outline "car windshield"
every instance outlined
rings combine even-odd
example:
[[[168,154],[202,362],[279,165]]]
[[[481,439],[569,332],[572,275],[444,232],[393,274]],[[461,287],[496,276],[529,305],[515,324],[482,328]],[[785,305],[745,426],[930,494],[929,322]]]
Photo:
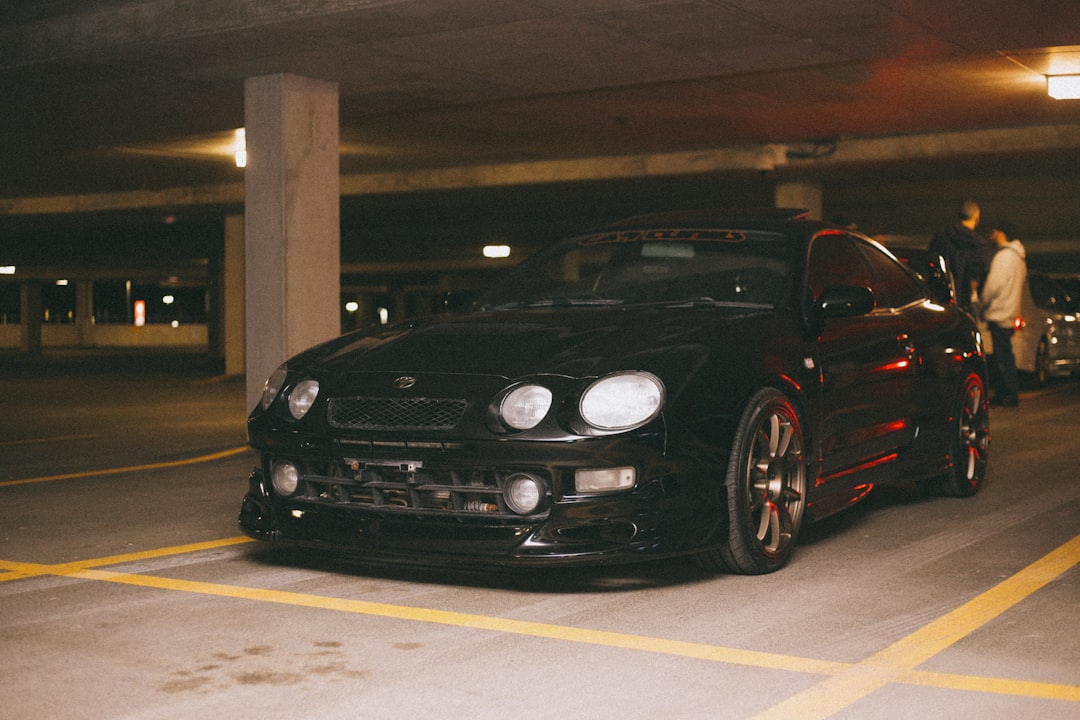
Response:
[[[1033,300],[1037,306],[1049,310],[1054,310],[1066,312],[1074,312],[1080,308],[1080,279],[1074,276],[1054,277],[1038,274],[1032,274],[1029,278],[1029,286]]]
[[[525,262],[481,298],[478,304],[485,309],[564,306],[661,305],[684,307],[731,307],[766,310],[781,303],[789,286],[790,269],[785,236],[776,233],[727,230],[653,229],[647,230],[621,230],[585,236],[561,244]]]

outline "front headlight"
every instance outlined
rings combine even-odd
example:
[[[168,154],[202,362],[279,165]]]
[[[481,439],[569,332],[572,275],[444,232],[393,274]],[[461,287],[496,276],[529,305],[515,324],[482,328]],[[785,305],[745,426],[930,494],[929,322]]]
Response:
[[[302,381],[295,386],[289,394],[289,400],[288,402],[290,413],[297,421],[305,416],[315,402],[319,392],[319,384],[316,380],[308,379]]]
[[[552,404],[552,393],[548,388],[533,384],[527,384],[516,388],[506,395],[500,404],[499,413],[502,420],[507,426],[519,430],[528,430],[539,424],[546,415]]]
[[[287,377],[287,369],[285,365],[281,365],[271,374],[264,384],[260,405],[263,410],[266,410],[274,400],[284,384]]]
[[[656,417],[661,410],[664,397],[663,383],[652,374],[644,372],[624,372],[606,376],[592,383],[584,392],[579,403],[580,416],[590,425],[601,430],[627,430],[643,425]]]

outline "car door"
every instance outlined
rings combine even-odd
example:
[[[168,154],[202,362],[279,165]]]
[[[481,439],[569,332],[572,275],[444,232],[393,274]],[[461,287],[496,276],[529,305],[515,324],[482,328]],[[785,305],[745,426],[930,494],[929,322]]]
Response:
[[[907,332],[904,310],[894,307],[887,288],[879,280],[867,251],[880,252],[879,248],[846,233],[830,232],[818,235],[810,244],[807,279],[809,297],[816,299],[829,287],[867,287],[874,293],[875,307],[871,312],[851,317],[829,318],[822,323],[816,347],[821,386],[820,450],[822,463],[818,486],[833,484],[833,491],[873,481],[876,471],[885,469],[914,438],[915,428],[911,416],[918,360],[913,340]]]

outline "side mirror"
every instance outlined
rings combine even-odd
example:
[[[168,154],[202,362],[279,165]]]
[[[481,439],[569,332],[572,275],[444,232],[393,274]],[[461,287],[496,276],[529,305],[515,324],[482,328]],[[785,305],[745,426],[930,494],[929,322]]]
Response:
[[[815,304],[815,313],[818,319],[853,317],[868,314],[875,308],[875,301],[873,293],[868,287],[854,286],[833,286],[825,289]]]

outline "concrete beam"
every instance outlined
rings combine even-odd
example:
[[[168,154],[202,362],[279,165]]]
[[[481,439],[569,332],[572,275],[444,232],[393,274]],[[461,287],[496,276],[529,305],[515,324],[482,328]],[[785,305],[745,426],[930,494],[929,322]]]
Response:
[[[423,170],[345,175],[341,177],[341,196],[352,196],[567,182],[597,181],[712,173],[756,172],[759,168],[763,145],[684,152],[473,165]],[[848,165],[899,162],[1000,154],[1080,150],[1080,123],[1052,125],[838,140],[832,153],[812,158],[795,157],[799,144],[788,146],[787,167],[820,169]],[[208,206],[238,206],[244,203],[244,186],[240,183],[157,190],[26,198],[0,198],[0,215],[62,214],[163,207]]]
[[[692,174],[759,171],[763,149],[774,146],[753,146],[672,153],[479,165],[429,170],[351,175],[342,178],[342,195],[363,195],[434,190],[479,188],[561,182],[596,181]],[[814,158],[788,158],[786,165],[795,168],[822,168],[857,164],[899,162],[917,159],[930,160],[999,153],[1017,153],[1080,149],[1080,123],[1029,127],[838,140],[834,152]]]
[[[36,197],[0,198],[0,215],[12,216],[74,214],[137,209],[224,205],[242,206],[244,202],[244,186],[242,182],[229,184],[170,188],[156,191],[131,191]]]

